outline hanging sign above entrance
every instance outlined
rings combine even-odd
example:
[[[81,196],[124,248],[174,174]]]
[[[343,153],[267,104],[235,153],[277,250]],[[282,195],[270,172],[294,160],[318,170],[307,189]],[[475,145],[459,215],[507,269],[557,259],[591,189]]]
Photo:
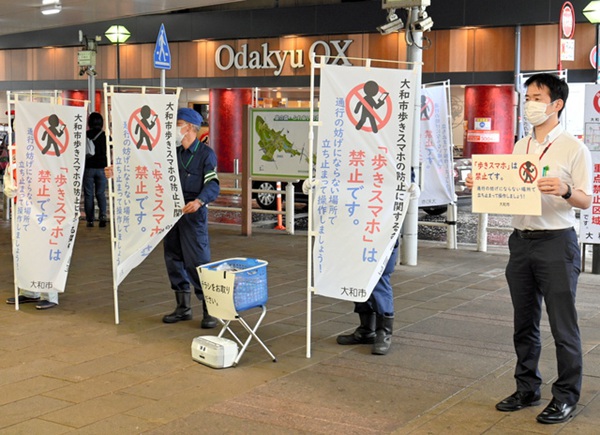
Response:
[[[225,71],[233,67],[238,70],[251,69],[272,69],[275,76],[279,76],[287,62],[292,69],[305,68],[305,55],[304,50],[300,49],[292,50],[271,50],[268,43],[266,42],[261,45],[261,50],[248,51],[249,44],[243,44],[238,52],[230,45],[224,44],[218,47],[215,53],[215,64],[220,70]],[[351,38],[346,40],[316,41],[310,47],[308,55],[308,59],[312,58],[313,54],[325,56],[329,59],[328,64],[335,64],[348,66],[352,65],[347,56],[346,51],[353,41]]]

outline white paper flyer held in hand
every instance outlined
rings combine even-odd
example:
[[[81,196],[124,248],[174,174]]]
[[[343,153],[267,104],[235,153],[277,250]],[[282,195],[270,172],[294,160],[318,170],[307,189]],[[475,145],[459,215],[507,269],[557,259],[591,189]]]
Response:
[[[473,155],[472,172],[473,183],[472,196],[472,212],[478,213],[540,216],[542,211],[541,193],[537,187],[537,181],[544,175],[544,169],[540,163],[539,156],[535,155],[489,154],[491,155]]]

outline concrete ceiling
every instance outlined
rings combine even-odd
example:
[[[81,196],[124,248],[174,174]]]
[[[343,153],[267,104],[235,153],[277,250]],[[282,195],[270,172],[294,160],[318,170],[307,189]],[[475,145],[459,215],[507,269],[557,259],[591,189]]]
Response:
[[[121,18],[169,12],[187,9],[195,9],[222,4],[237,2],[242,0],[59,0],[62,5],[62,10],[59,14],[45,16],[41,12],[42,0],[0,0],[0,35],[4,35],[98,22]]]

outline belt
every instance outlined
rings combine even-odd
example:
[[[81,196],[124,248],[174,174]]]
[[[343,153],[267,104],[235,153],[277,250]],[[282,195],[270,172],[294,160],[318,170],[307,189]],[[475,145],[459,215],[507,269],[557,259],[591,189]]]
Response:
[[[553,237],[569,231],[573,230],[573,226],[568,228],[555,230],[523,230],[515,229],[514,231],[517,236],[523,239],[540,239]]]

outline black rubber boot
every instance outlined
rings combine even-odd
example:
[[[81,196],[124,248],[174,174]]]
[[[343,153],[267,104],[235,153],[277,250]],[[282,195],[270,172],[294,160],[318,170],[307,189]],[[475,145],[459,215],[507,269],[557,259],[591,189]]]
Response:
[[[374,343],[376,334],[375,333],[375,315],[374,311],[369,313],[359,313],[360,321],[360,326],[351,334],[338,336],[336,340],[338,344],[343,345],[368,344]]]
[[[191,320],[192,318],[191,297],[191,293],[187,292],[176,291],[175,294],[177,305],[175,311],[169,314],[164,316],[162,320],[165,323],[175,323],[180,321],[184,321]]]
[[[373,345],[371,353],[375,355],[385,355],[388,353],[391,346],[393,327],[394,316],[376,314],[376,336]]]
[[[216,327],[217,325],[217,319],[209,315],[207,308],[206,303],[203,299],[202,301],[203,309],[203,318],[201,322],[201,328],[204,329],[211,329]]]

